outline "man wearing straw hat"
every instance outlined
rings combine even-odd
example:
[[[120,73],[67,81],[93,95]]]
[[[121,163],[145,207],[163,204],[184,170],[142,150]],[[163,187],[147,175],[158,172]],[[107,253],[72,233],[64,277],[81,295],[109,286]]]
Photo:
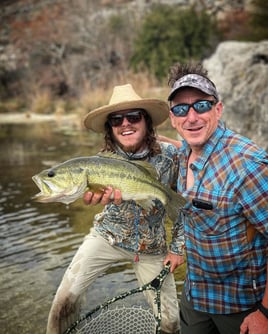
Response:
[[[112,189],[107,188],[102,196],[90,193],[85,193],[84,200],[86,204],[95,204],[99,202],[106,204],[103,211],[95,216],[94,225],[77,252],[65,274],[56,294],[49,316],[47,334],[61,334],[78,316],[80,298],[90,285],[113,264],[126,260],[132,262],[135,273],[140,285],[147,283],[157,276],[167,262],[171,262],[171,272],[178,266],[183,263],[183,230],[179,219],[173,223],[171,245],[167,247],[165,227],[166,217],[164,208],[161,202],[156,199],[154,207],[149,212],[139,211],[138,206],[134,201],[116,201],[117,194],[114,190],[115,200],[108,204]],[[169,117],[169,107],[165,102],[157,99],[143,99],[136,93],[131,84],[115,86],[109,104],[89,112],[84,119],[84,123],[87,128],[99,133],[103,133],[105,140],[103,151],[113,152],[131,160],[146,160],[156,168],[161,182],[171,187],[176,188],[178,164],[177,149],[172,144],[157,142],[154,128],[164,122]],[[165,333],[178,333],[180,326],[176,287],[173,274],[169,273],[161,289],[161,330]],[[149,291],[145,293],[148,301],[156,313],[155,294]]]

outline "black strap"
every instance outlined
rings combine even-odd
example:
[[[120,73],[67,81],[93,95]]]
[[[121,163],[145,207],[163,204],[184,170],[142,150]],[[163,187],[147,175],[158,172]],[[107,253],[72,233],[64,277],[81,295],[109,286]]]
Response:
[[[258,305],[258,308],[263,315],[268,319],[268,308],[264,307],[262,304],[262,303],[261,301]]]

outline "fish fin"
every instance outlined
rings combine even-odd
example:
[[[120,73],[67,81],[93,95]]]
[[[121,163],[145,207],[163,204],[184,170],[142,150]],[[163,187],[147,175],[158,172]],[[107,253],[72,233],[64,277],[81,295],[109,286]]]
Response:
[[[152,199],[148,199],[144,200],[135,200],[136,203],[140,206],[147,212],[148,212],[153,208],[154,204],[154,203]]]
[[[149,175],[151,177],[153,177],[158,180],[159,179],[159,175],[155,167],[148,162],[143,160],[133,160],[127,159],[115,153],[107,152],[100,152],[102,153],[98,153],[97,156],[112,159],[121,160],[134,165],[139,168],[145,173]]]
[[[98,157],[108,158],[115,159],[125,161],[125,160],[129,161],[129,160],[121,156],[120,155],[113,152],[99,152],[99,153],[95,155]]]
[[[94,183],[89,183],[87,186],[88,191],[96,193],[103,193],[105,189],[105,188],[102,184]]]
[[[166,206],[166,210],[169,217],[172,221],[176,221],[181,210],[187,202],[184,197],[167,187],[168,199]]]
[[[149,163],[150,162],[144,161],[137,161],[139,160],[131,161],[130,159],[130,162],[134,164],[139,168],[145,172],[143,173],[145,173],[154,178],[158,180],[159,180],[159,175],[157,171],[154,166]]]

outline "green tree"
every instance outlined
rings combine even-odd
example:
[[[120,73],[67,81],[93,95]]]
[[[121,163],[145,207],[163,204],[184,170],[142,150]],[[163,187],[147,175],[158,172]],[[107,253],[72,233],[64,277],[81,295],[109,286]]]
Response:
[[[252,3],[254,7],[252,12],[250,16],[250,21],[252,29],[252,39],[257,41],[261,40],[266,39],[268,38],[268,4],[267,0],[254,0]]]
[[[193,7],[183,10],[179,6],[159,5],[152,6],[152,10],[145,16],[140,30],[134,43],[132,56],[130,60],[130,66],[135,70],[146,69],[160,80],[166,75],[167,69],[173,62],[184,62],[190,59],[201,59],[209,53],[211,46],[212,37],[217,35],[216,28],[212,18],[204,11],[197,12]]]

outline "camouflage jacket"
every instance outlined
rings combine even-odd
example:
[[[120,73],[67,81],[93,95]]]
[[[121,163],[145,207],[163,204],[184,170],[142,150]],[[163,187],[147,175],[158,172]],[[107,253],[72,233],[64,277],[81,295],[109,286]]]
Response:
[[[153,208],[148,213],[143,210],[133,201],[125,201],[120,205],[110,204],[106,205],[103,211],[95,216],[94,221],[94,229],[112,245],[118,246],[135,253],[157,255],[166,253],[168,248],[167,245],[165,224],[167,221],[165,210],[162,204],[159,200],[155,200]],[[164,184],[168,185],[175,191],[178,175],[178,156],[177,149],[173,145],[165,143],[161,143],[161,147],[162,153],[146,159],[155,167],[158,173],[160,181]],[[171,230],[172,238],[169,250],[173,253],[178,254],[182,254],[182,250],[184,242],[183,237],[183,229],[182,224],[178,217],[177,221],[173,222]],[[123,155],[123,152],[118,152],[119,154]]]

